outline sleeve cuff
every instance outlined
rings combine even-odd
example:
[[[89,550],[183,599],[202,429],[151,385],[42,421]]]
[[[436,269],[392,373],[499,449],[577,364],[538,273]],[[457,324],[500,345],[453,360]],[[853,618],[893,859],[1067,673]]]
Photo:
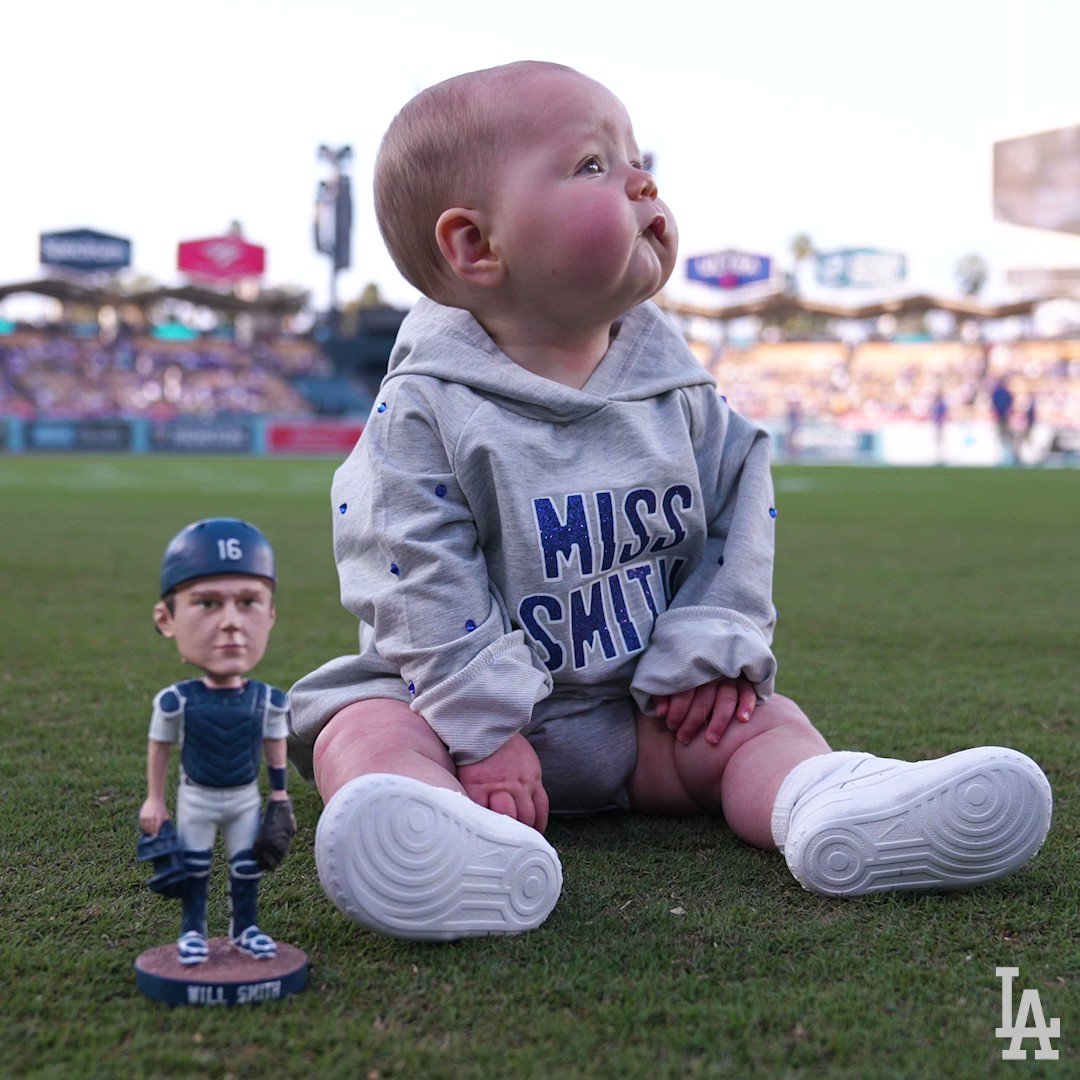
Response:
[[[309,781],[313,779],[313,747],[319,734],[331,718],[347,706],[356,702],[373,698],[389,698],[409,703],[410,699],[404,683],[397,677],[374,673],[360,654],[337,657],[300,679],[289,691],[288,736],[288,756],[302,777]]]
[[[668,610],[659,616],[649,645],[638,664],[632,683],[631,692],[639,709],[646,714],[653,714],[653,698],[680,692],[719,678],[746,677],[755,687],[760,702],[773,694],[777,665],[765,636],[751,619],[736,610],[701,606]]]
[[[473,659],[465,668],[431,688],[418,693],[412,704],[414,711],[421,713],[448,749],[456,765],[470,764],[486,758],[530,722],[535,704],[550,695],[552,684],[550,674],[535,665],[521,631],[515,631],[494,643]]]

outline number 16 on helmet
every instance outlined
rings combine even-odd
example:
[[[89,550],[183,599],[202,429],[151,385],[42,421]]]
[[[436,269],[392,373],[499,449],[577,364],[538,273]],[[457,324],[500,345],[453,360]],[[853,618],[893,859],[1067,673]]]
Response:
[[[276,582],[274,553],[268,540],[260,530],[248,522],[234,518],[209,518],[188,525],[173,537],[166,549],[161,566],[160,595],[164,597],[188,581],[216,575],[237,575],[254,576]]]

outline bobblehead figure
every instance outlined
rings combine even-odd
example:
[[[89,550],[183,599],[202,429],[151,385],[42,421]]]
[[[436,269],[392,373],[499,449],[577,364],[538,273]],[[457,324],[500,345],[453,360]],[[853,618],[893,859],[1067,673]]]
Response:
[[[218,829],[223,833],[229,866],[230,923],[227,950],[260,961],[274,961],[279,945],[258,926],[257,905],[260,878],[284,858],[297,827],[287,791],[287,701],[284,692],[246,676],[263,658],[274,621],[275,560],[269,541],[255,526],[237,519],[215,518],[193,523],[179,532],[168,545],[161,566],[160,597],[152,612],[157,631],[175,642],[181,658],[200,670],[200,676],[165,687],[154,697],[147,753],[147,795],[138,815],[142,834],[137,857],[155,863],[150,889],[181,901],[182,921],[174,959],[186,968],[204,964],[212,957],[206,920],[212,853]],[[180,774],[174,827],[164,797],[172,746],[179,746]],[[265,754],[271,790],[265,813],[260,815],[259,764]]]

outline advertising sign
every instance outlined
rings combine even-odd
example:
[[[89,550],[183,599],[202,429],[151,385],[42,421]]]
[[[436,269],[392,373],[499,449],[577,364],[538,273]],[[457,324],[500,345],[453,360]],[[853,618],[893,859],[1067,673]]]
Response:
[[[687,263],[687,276],[689,280],[702,282],[719,288],[732,289],[756,283],[768,281],[771,275],[771,259],[766,256],[734,250],[727,250],[722,252],[691,257]]]
[[[1050,453],[1074,456],[1080,456],[1080,431],[1073,429],[1062,429],[1055,432],[1052,438],[1050,448]]]
[[[127,451],[131,449],[131,426],[124,420],[35,420],[27,423],[25,430],[25,445],[28,450],[39,451]]]
[[[194,276],[218,280],[231,280],[262,275],[265,271],[265,247],[250,243],[235,234],[181,242],[178,247],[178,270]]]
[[[206,420],[173,420],[156,422],[150,429],[149,446],[153,451],[179,453],[250,453],[254,447],[250,425],[242,421]]]
[[[844,429],[834,424],[822,423],[812,423],[797,428],[792,437],[789,450],[800,457],[847,462],[873,460],[876,450],[874,432]]]
[[[1013,224],[1069,233],[1080,233],[1080,124],[998,142],[994,146],[994,218]]]
[[[130,240],[85,228],[72,230],[40,234],[40,261],[42,265],[83,272],[121,269],[130,265],[132,245]]]
[[[309,422],[272,422],[267,425],[266,442],[268,452],[286,454],[328,454],[345,456],[349,454],[362,434],[363,425],[359,423]]]
[[[816,259],[816,279],[819,284],[830,287],[868,287],[894,284],[906,278],[906,256],[900,253],[868,248],[854,248],[819,254]]]
[[[1010,269],[1006,271],[1006,280],[1008,284],[1020,287],[1026,291],[1052,295],[1056,293],[1072,293],[1080,295],[1080,266],[1072,267],[1025,268]]]

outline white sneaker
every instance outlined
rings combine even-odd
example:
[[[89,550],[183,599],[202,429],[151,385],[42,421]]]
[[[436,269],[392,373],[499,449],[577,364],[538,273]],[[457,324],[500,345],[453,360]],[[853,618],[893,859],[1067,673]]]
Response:
[[[861,754],[839,753],[810,759],[797,768],[781,787],[773,824],[774,835],[794,876],[806,889],[823,895],[852,896],[891,890],[927,890],[966,887],[1005,876],[1027,863],[1042,845],[1051,823],[1052,795],[1048,781],[1036,762],[1012,749],[983,746],[925,762],[908,763]]]
[[[537,830],[480,806],[461,794],[395,774],[368,774],[350,781],[332,797],[319,819],[316,834],[316,860],[321,883],[328,896],[345,915],[367,929],[403,939],[444,940],[497,933],[517,933],[538,927],[553,909],[561,891],[562,873],[558,855]]]

